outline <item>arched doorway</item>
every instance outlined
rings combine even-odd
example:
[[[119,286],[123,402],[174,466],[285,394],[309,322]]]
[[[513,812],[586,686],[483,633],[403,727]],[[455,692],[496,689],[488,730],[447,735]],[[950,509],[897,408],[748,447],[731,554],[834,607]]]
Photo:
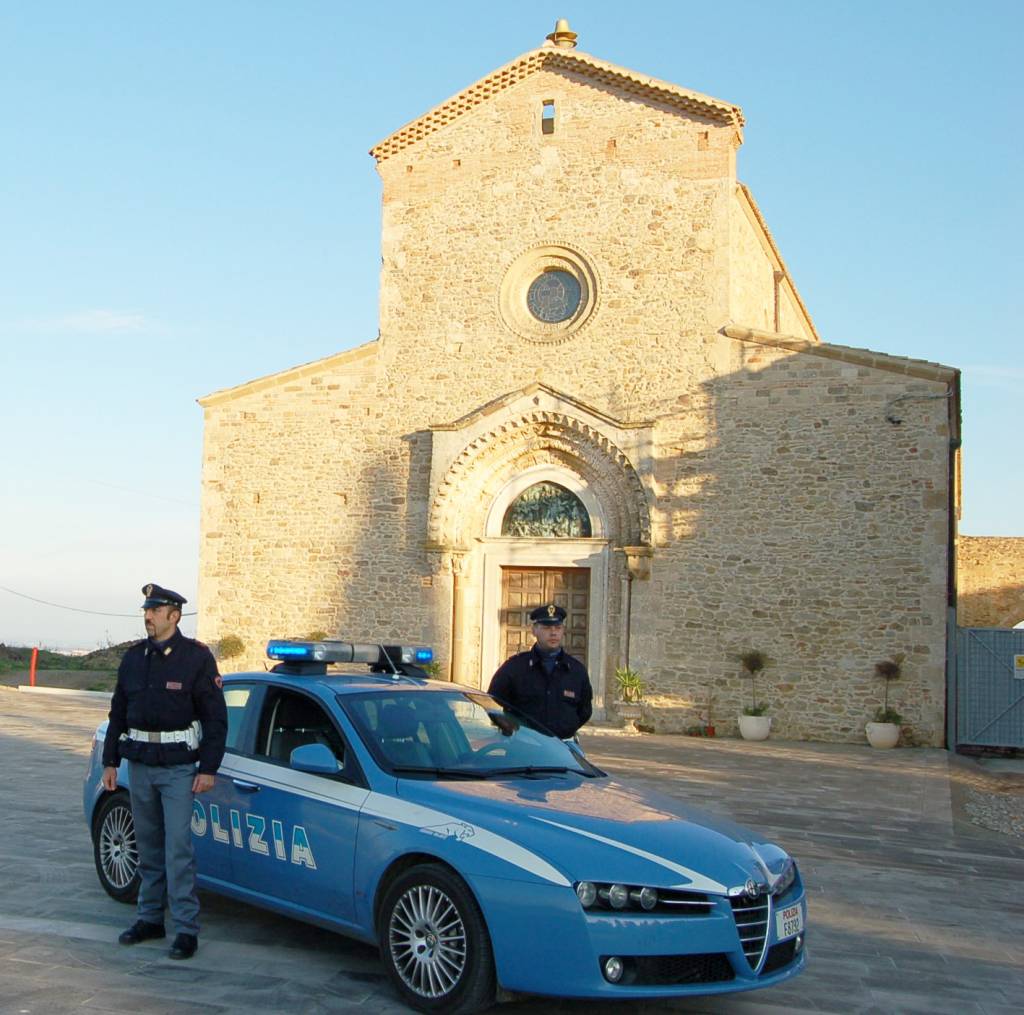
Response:
[[[584,480],[565,468],[550,464],[530,467],[505,484],[494,498],[487,515],[482,543],[483,568],[481,682],[485,687],[496,668],[509,656],[529,648],[533,642],[529,613],[534,606],[551,601],[567,610],[566,649],[587,665],[599,701],[603,700],[602,666],[610,547],[602,505]]]

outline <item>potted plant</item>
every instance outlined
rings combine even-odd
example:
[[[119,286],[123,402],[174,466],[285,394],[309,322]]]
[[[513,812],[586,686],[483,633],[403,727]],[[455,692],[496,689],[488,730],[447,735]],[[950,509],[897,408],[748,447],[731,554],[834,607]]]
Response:
[[[865,732],[870,745],[875,748],[886,749],[894,747],[898,742],[903,717],[894,709],[888,706],[888,695],[890,682],[900,678],[902,671],[902,667],[905,657],[901,652],[888,659],[877,662],[874,667],[876,675],[885,679],[883,705],[875,711],[874,721],[866,722]]]
[[[642,714],[642,702],[645,684],[640,674],[627,665],[616,669],[615,676],[618,688],[619,700],[616,710],[619,716],[628,722],[640,719]]]
[[[738,719],[741,736],[747,740],[767,740],[771,725],[771,717],[766,714],[768,707],[766,702],[757,700],[756,687],[757,676],[771,661],[765,652],[751,648],[739,654],[738,659],[746,675],[751,681],[751,703],[745,707]]]

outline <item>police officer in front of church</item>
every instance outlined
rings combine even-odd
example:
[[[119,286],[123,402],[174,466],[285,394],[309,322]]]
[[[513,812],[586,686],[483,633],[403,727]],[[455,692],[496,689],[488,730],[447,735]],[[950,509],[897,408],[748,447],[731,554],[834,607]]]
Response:
[[[128,761],[129,785],[141,876],[136,922],[118,937],[123,946],[165,937],[164,910],[168,905],[176,934],[169,955],[175,959],[189,959],[198,948],[199,916],[191,827],[194,794],[211,789],[226,747],[227,713],[216,662],[208,648],[177,630],[186,598],[152,583],[142,588],[145,598],[142,608],[148,638],[128,649],[120,665],[104,743],[102,785],[110,793],[117,788],[117,766],[122,758]]]
[[[592,688],[585,665],[563,649],[566,612],[561,606],[546,604],[530,612],[535,643],[529,651],[516,654],[502,664],[492,678],[489,689],[491,695],[517,708],[549,729],[562,739],[571,740],[592,715]]]

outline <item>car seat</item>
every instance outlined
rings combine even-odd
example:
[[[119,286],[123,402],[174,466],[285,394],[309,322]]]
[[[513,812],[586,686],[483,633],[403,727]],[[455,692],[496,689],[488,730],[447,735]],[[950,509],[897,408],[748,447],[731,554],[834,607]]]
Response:
[[[387,759],[392,763],[398,765],[433,766],[433,761],[428,747],[417,738],[420,721],[416,713],[407,703],[387,703],[382,706],[379,717],[377,735]]]

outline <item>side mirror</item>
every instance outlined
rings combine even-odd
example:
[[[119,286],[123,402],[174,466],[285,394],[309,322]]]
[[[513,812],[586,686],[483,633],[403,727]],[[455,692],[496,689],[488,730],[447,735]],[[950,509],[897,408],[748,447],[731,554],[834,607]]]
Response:
[[[297,770],[316,774],[333,775],[340,771],[342,767],[333,753],[326,745],[319,743],[312,743],[295,748],[290,754],[290,766]]]

